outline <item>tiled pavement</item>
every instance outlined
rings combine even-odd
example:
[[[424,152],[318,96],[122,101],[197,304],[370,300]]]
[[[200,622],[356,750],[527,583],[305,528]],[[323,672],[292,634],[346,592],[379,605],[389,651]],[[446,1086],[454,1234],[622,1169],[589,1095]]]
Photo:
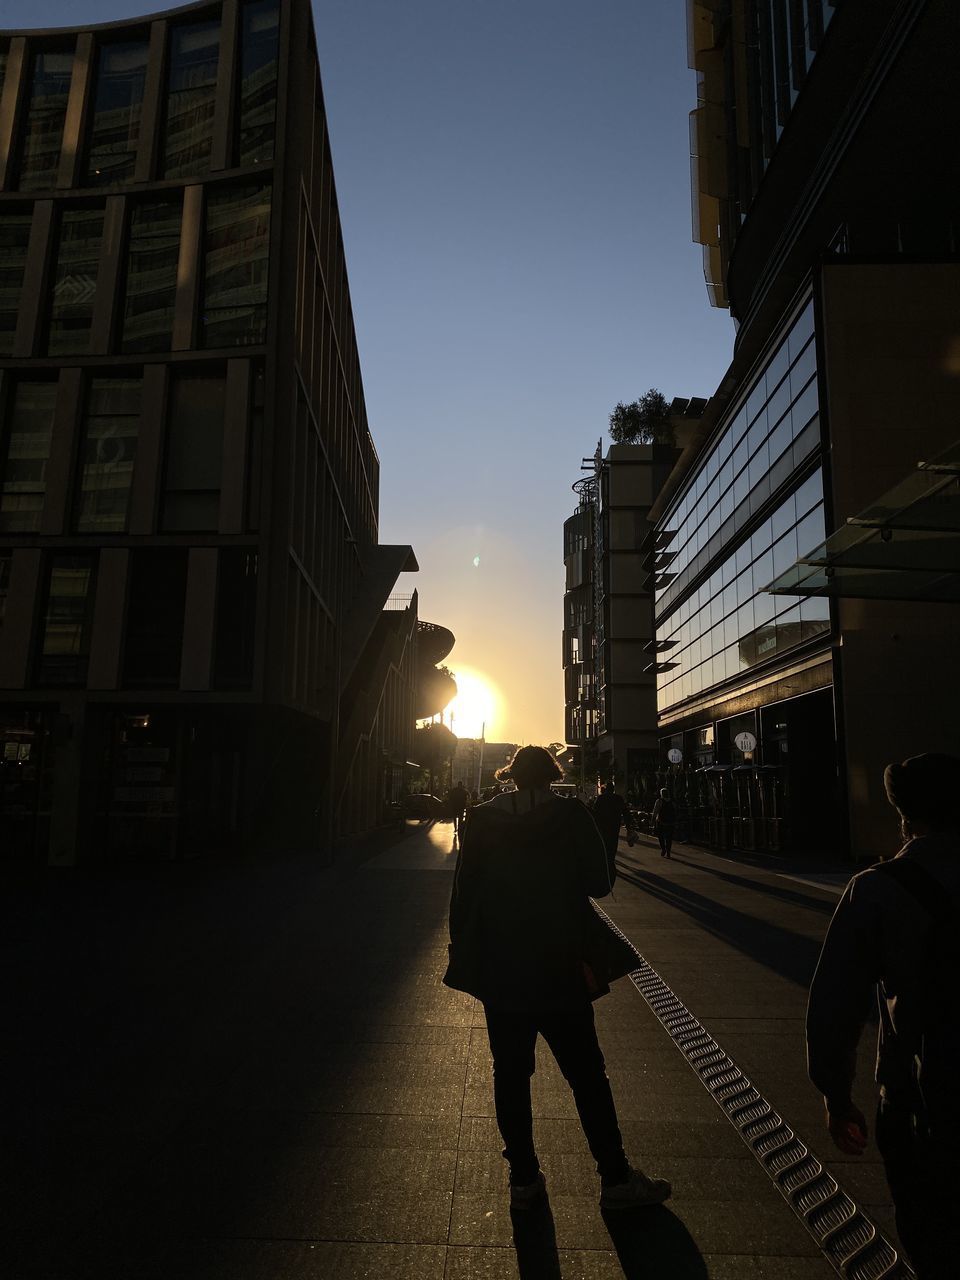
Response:
[[[492,1106],[489,1055],[479,1006],[441,986],[453,852],[450,825],[414,829],[386,851],[323,871],[307,858],[266,865],[166,867],[21,891],[14,944],[41,990],[20,991],[18,1111],[8,1119],[7,1146],[19,1159],[7,1242],[15,1251],[14,1280],[360,1280],[500,1280],[504,1278],[818,1280],[834,1273],[631,984],[624,979],[595,1008],[629,1153],[647,1169],[673,1179],[675,1197],[663,1208],[603,1217],[598,1210],[596,1178],[568,1091],[545,1048],[534,1080],[538,1147],[549,1181],[549,1210],[511,1217]],[[646,841],[622,855],[623,876],[604,906],[789,1123],[826,1159],[820,1108],[803,1074],[802,1023],[805,988],[835,897],[829,876],[824,887],[682,847],[667,864]],[[889,1227],[889,1210],[877,1164],[829,1163],[833,1173]]]

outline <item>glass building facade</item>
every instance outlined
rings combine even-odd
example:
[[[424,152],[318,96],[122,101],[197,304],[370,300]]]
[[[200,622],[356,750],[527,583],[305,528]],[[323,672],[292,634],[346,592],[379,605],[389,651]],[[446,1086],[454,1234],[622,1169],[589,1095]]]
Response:
[[[662,714],[727,682],[733,682],[796,645],[830,629],[827,601],[768,595],[763,589],[776,575],[824,538],[824,520],[815,335],[812,300],[788,327],[713,442],[660,525],[666,538],[656,589],[657,639],[666,670],[658,672],[658,709]]]
[[[161,13],[64,32],[0,32],[0,698],[0,847],[65,862],[84,857],[166,855],[252,840],[305,847],[323,831],[367,829],[379,820],[381,773],[361,766],[357,741],[346,744],[335,809],[329,778],[343,694],[345,724],[401,772],[411,750],[389,736],[412,734],[415,601],[344,653],[341,626],[360,595],[416,563],[409,548],[378,545],[379,462],[367,422],[309,0],[202,0]],[[59,800],[18,775],[15,814],[3,767],[7,745],[19,763],[23,737],[45,733],[66,816],[54,835]],[[362,682],[348,683],[355,664],[369,659],[369,671],[386,672],[383,701],[347,717]],[[275,768],[280,721],[297,724],[297,761]],[[404,656],[366,655],[403,632]],[[252,804],[271,812],[259,825],[241,816]],[[52,727],[73,716],[74,729],[52,741]]]

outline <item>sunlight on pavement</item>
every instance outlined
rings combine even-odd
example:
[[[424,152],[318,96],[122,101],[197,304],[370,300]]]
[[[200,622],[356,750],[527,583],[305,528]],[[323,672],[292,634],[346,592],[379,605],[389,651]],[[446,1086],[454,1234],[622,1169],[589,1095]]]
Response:
[[[431,870],[452,872],[455,866],[458,848],[452,821],[435,821],[426,823],[407,821],[408,834],[384,852],[363,864],[363,871],[392,870],[427,871]]]

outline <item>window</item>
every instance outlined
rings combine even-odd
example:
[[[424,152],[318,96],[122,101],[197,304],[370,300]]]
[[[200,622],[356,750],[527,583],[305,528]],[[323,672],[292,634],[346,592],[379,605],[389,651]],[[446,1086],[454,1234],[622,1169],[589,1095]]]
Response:
[[[262,343],[265,338],[270,216],[270,188],[264,185],[234,184],[211,187],[207,198],[200,344],[206,348],[227,347]]]
[[[160,550],[137,550],[132,553],[123,663],[123,684],[129,687],[175,687],[179,682],[185,608],[188,552],[184,549]]]
[[[180,194],[173,197],[141,203],[134,206],[131,217],[127,253],[125,296],[121,348],[125,353],[170,350],[176,289],[182,207]]]
[[[79,487],[74,525],[80,533],[116,533],[126,531],[129,498],[138,438],[142,384],[139,378],[93,378],[90,382],[81,444]]]
[[[170,391],[167,426],[165,479],[160,528],[164,531],[216,531],[218,526],[224,420],[225,378],[182,374],[175,377]]]
[[[12,561],[12,552],[3,550],[0,554],[0,632],[2,632],[6,609],[6,605],[9,589]]]
[[[148,51],[146,40],[101,45],[98,55],[93,115],[85,174],[85,184],[99,186],[121,183],[133,177],[139,136]]]
[[[16,385],[8,403],[4,435],[4,451],[2,475],[0,479],[0,532],[38,532],[40,526],[46,491],[46,470],[51,451],[53,422],[57,388],[55,381],[40,382],[21,382]]]
[[[273,159],[275,130],[279,11],[277,0],[247,0],[242,9],[241,61],[240,80],[238,162],[242,165],[269,163]]]
[[[12,354],[20,302],[22,285],[32,218],[32,212],[7,213],[0,217],[0,355]]]
[[[167,103],[162,150],[162,175],[167,178],[199,174],[208,167],[212,145],[220,32],[219,19],[174,26],[170,34]]]
[[[219,554],[217,589],[216,628],[213,685],[219,689],[247,689],[252,684],[256,611],[258,556],[255,548],[238,547],[221,550]]]
[[[93,604],[93,587],[95,560],[93,554],[77,555],[55,555],[50,558],[45,608],[38,658],[37,683],[47,685],[82,685],[86,682]]]
[[[47,353],[55,355],[84,353],[88,350],[93,316],[103,224],[103,211],[100,206],[66,210],[61,213],[57,260],[53,275],[47,335]]]
[[[54,186],[59,164],[63,131],[72,71],[73,57],[70,51],[40,51],[33,53],[30,64],[29,84],[25,108],[19,170],[19,189],[24,190],[38,190]]]

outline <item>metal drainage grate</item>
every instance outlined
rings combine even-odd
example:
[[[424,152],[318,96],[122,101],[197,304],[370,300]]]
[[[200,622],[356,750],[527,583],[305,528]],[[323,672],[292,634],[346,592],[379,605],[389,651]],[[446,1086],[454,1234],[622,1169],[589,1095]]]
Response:
[[[865,1212],[842,1190],[836,1180],[764,1098],[722,1048],[634,947],[639,964],[629,977],[689,1063],[802,1222],[834,1269],[848,1280],[915,1280],[914,1273]],[[614,931],[632,947],[632,943],[607,914],[596,908]]]

